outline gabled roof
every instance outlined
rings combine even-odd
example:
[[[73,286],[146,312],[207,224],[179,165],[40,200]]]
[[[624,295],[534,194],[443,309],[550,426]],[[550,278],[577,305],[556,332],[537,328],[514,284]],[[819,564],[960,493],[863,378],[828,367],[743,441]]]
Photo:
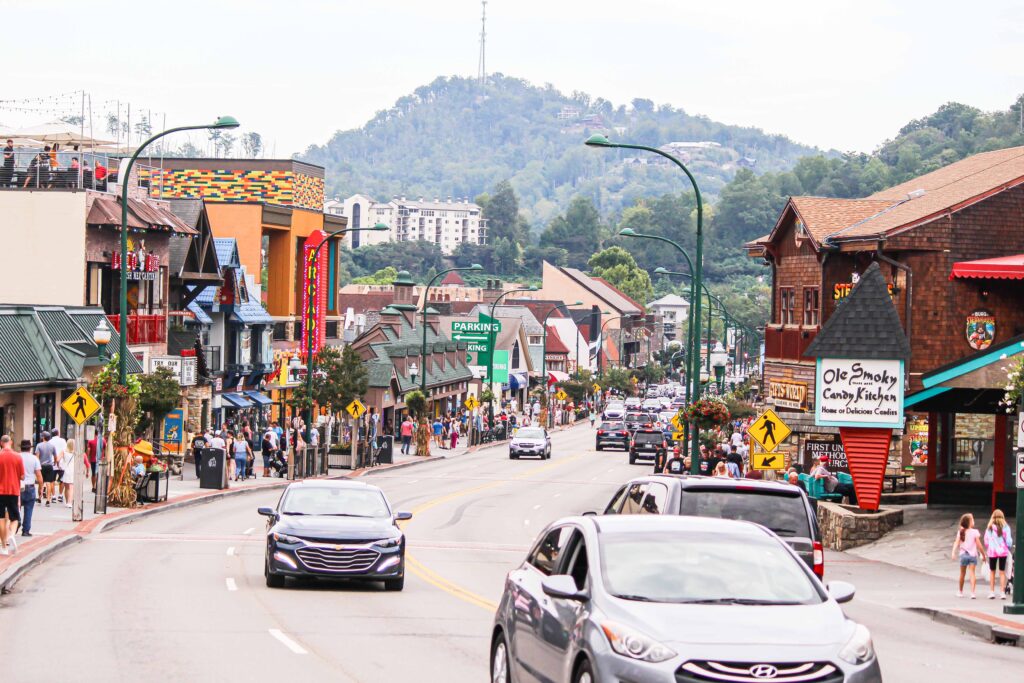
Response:
[[[496,318],[518,318],[522,319],[526,333],[530,335],[539,335],[543,334],[543,327],[527,306],[517,305],[513,306],[499,305],[494,308]],[[470,317],[475,317],[480,314],[490,315],[491,304],[479,303],[474,307],[470,313]]]
[[[617,288],[605,279],[600,277],[592,276],[591,279],[602,284],[609,289],[628,302],[641,313],[644,312],[644,306],[640,303],[621,290]]]
[[[450,271],[443,279],[440,284],[440,286],[464,286],[465,282],[461,276],[455,271]]]
[[[689,301],[681,296],[674,294],[668,294],[648,304],[648,308],[652,308],[661,306],[672,307],[689,307]]]
[[[147,230],[159,232],[171,232],[189,235],[197,235],[197,230],[184,222],[169,210],[152,201],[128,198],[128,226],[137,230]],[[106,225],[120,229],[121,221],[121,207],[120,198],[97,196],[93,201],[85,222],[90,225]]]
[[[240,266],[240,260],[237,246],[237,242],[235,238],[214,238],[217,257],[221,268],[228,267],[236,267]]]
[[[877,262],[872,262],[846,299],[827,320],[807,349],[804,355],[810,357],[908,360],[910,356],[910,344],[905,334],[885,281]]]
[[[631,300],[618,289],[599,278],[592,278],[576,268],[559,267],[560,271],[622,314],[630,314],[641,313],[643,309],[638,303]]]
[[[828,236],[869,219],[894,205],[892,200],[857,199],[843,199],[816,197],[791,197],[790,204],[802,222],[808,234],[816,244],[821,244]]]
[[[409,375],[399,373],[391,358],[396,357],[411,356],[418,357],[421,350],[423,328],[417,324],[417,318],[411,325],[404,315],[399,314],[397,333],[388,322],[382,321],[366,331],[351,344],[355,348],[369,346],[374,355],[364,362],[368,371],[368,382],[371,387],[385,388],[390,386],[393,377],[398,381],[400,393],[419,387],[421,376],[413,383]],[[420,368],[421,373],[426,372],[426,383],[428,387],[448,384],[472,379],[472,372],[465,362],[465,344],[458,344],[437,333],[428,325],[426,330],[427,348],[429,352],[461,351],[455,354],[456,361],[454,365],[446,360],[442,368],[431,362],[426,369]],[[367,341],[367,339],[384,337],[384,341]]]
[[[568,354],[569,350],[559,335],[557,330],[553,325],[548,325],[545,352],[548,354]]]

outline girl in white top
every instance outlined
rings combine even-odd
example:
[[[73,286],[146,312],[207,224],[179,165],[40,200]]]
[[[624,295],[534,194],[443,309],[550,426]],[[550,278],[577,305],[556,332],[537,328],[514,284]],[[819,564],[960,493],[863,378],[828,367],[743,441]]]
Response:
[[[61,483],[62,494],[65,502],[65,507],[72,508],[72,503],[75,469],[75,457],[81,457],[76,455],[76,445],[74,440],[69,440],[61,458],[61,463],[64,473]]]

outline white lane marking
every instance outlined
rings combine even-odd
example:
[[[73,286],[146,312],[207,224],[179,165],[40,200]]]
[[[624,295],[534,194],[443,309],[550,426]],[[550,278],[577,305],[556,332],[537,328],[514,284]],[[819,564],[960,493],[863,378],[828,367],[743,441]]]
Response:
[[[533,506],[533,510],[538,510],[543,506],[540,504],[536,504],[538,505]]]
[[[556,498],[561,496],[561,493],[555,493],[554,495],[553,493],[553,498]]]
[[[242,533],[245,535],[251,535],[254,530],[254,528],[249,528]]]
[[[283,644],[294,653],[301,655],[307,654],[307,651],[296,642],[290,638],[278,629],[269,629],[270,635]]]
[[[232,546],[227,548],[226,555],[229,556],[233,556],[235,552],[235,550],[234,546]]]
[[[232,592],[237,590],[237,585],[234,578],[229,577],[225,579],[226,585],[227,590]]]

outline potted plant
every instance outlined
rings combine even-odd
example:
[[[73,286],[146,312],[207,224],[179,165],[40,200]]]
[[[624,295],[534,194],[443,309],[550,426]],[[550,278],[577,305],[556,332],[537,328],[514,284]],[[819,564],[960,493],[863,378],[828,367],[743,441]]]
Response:
[[[718,397],[703,397],[691,403],[680,411],[682,418],[699,429],[710,430],[726,425],[730,420],[730,412],[725,402]]]

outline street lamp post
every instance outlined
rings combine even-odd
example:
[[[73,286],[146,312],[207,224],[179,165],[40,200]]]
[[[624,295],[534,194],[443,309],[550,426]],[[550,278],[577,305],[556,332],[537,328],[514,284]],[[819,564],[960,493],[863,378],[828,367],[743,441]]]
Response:
[[[313,352],[313,336],[312,323],[314,316],[316,297],[311,294],[307,297],[306,317],[303,324],[307,339],[306,405],[305,417],[306,423],[306,443],[310,444],[313,426],[313,380],[315,365],[315,360]],[[371,227],[363,228],[344,228],[328,233],[321,243],[314,248],[307,263],[304,263],[304,269],[317,262],[320,249],[333,239],[348,233],[367,231],[388,231],[389,227],[382,223],[378,223]],[[355,435],[353,435],[353,443],[355,443]]]
[[[530,287],[511,290],[499,294],[491,304],[488,328],[488,347],[489,351],[488,360],[488,364],[487,381],[490,386],[491,394],[491,399],[489,402],[489,429],[494,430],[494,399],[493,362],[495,350],[495,310],[500,300],[513,293],[532,292],[538,291],[536,286],[528,286]]]
[[[123,174],[119,179],[121,186],[121,202],[122,206],[121,217],[120,253],[119,333],[118,381],[121,386],[127,386],[127,350],[128,328],[127,296],[128,278],[127,268],[128,262],[128,187],[132,169],[137,159],[145,148],[158,139],[172,133],[190,130],[219,129],[230,129],[239,127],[239,122],[232,116],[221,116],[211,124],[190,126],[182,126],[169,129],[152,136],[141,144],[130,158]]]
[[[483,265],[475,263],[465,267],[455,267],[444,270],[436,274],[428,283],[423,293],[422,316],[422,322],[421,363],[421,378],[420,389],[426,398],[427,389],[426,387],[427,381],[426,339],[427,337],[427,314],[429,290],[438,279],[448,273],[458,271],[483,271]]]
[[[603,379],[603,364],[602,366],[604,341],[603,335],[605,327],[611,322],[617,320],[629,317],[628,315],[620,315],[607,319],[602,325],[600,329],[598,355],[597,361],[598,365],[599,374]],[[602,313],[608,313],[608,311],[603,311]],[[621,336],[621,327],[620,329],[620,338]],[[621,361],[621,353],[620,355],[620,363]]]
[[[97,345],[98,355],[98,360],[102,365],[106,360],[106,347],[109,343],[111,339],[111,331],[108,325],[105,317],[101,317],[100,321],[93,332],[93,342]]]
[[[647,151],[664,157],[681,169],[689,179],[695,193],[697,213],[695,255],[691,265],[694,281],[693,289],[698,292],[703,280],[703,204],[700,190],[696,179],[687,167],[677,158],[655,147],[622,143],[614,143],[602,135],[593,135],[586,141],[585,145],[598,147],[633,149]],[[691,449],[692,466],[697,466],[699,458],[699,440],[697,434],[698,430],[693,430]],[[686,254],[680,245],[664,237],[635,233],[635,236],[656,239],[671,244],[680,252]],[[695,310],[694,317],[698,325],[700,321],[700,297],[694,297],[692,306]],[[694,395],[699,392],[699,377],[693,379]],[[692,342],[690,352],[695,352],[696,342]],[[696,337],[700,338],[698,328]]]
[[[577,301],[572,304],[561,303],[554,306],[544,317],[542,323],[543,332],[542,341],[542,357],[541,376],[543,388],[546,394],[548,387],[547,383],[546,360],[547,322],[550,316],[556,311],[564,308],[567,309],[574,306],[579,306],[583,305],[583,301]],[[549,409],[548,414],[548,419],[551,420],[551,412]],[[578,350],[577,352],[577,360],[578,358]]]

